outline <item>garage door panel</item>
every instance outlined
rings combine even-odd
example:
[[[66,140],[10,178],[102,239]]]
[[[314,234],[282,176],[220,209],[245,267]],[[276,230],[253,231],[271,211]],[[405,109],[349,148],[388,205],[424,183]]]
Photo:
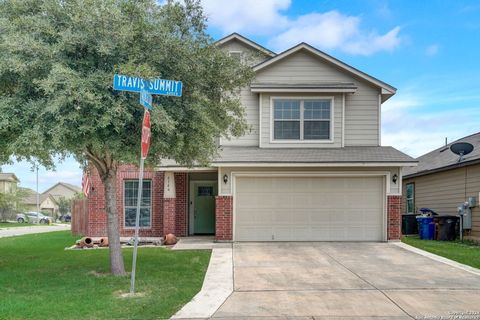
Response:
[[[383,219],[384,187],[383,178],[379,177],[241,177],[236,179],[235,210],[235,240],[242,241],[378,241],[383,239]]]
[[[290,194],[275,193],[271,195],[271,203],[270,207],[273,208],[293,208],[293,203],[292,205],[293,200],[293,196]],[[269,196],[268,194],[264,194],[265,197]]]
[[[310,193],[304,194],[306,193],[302,194],[295,194],[292,198],[292,204],[293,208],[312,208],[312,197]]]
[[[272,214],[273,223],[281,225],[282,224],[291,225],[293,222],[293,213],[291,209],[276,209],[273,215]]]

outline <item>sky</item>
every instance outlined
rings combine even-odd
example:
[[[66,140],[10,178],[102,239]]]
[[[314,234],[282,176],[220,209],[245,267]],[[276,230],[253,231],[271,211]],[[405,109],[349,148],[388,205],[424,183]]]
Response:
[[[417,157],[443,145],[446,137],[449,142],[480,131],[480,1],[348,0],[201,0],[208,19],[208,31],[214,39],[219,39],[233,32],[237,32],[278,53],[301,42],[305,42],[397,88],[397,94],[382,105],[382,145],[394,147],[412,156]],[[43,191],[58,181],[81,185],[81,170],[74,159],[70,158],[57,165],[57,171],[39,170],[39,190]],[[21,186],[35,188],[35,173],[30,171],[30,164],[17,163],[11,166],[2,166],[3,172],[15,172],[21,181]]]

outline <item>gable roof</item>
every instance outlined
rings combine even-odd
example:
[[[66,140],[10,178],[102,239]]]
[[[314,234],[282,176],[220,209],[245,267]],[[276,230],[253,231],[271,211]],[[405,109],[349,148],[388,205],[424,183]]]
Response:
[[[480,132],[473,134],[462,138],[436,149],[417,158],[418,162],[418,166],[413,168],[405,168],[403,172],[403,177],[408,178],[456,168],[474,164],[480,163]],[[459,142],[466,142],[471,143],[474,147],[473,151],[469,154],[464,156],[462,161],[458,163],[459,156],[450,151],[450,146],[453,144]]]
[[[260,51],[265,54],[271,57],[277,56],[276,55],[276,53],[270,50],[251,40],[235,32],[215,42],[221,44],[222,44],[226,43],[232,40],[237,40],[256,50]]]
[[[76,193],[78,193],[82,191],[83,190],[79,187],[68,183],[60,182],[58,182],[58,183],[54,185],[48,189],[43,192],[43,194],[45,194],[49,193],[49,191],[53,189],[59,185],[63,186],[72,191]]]
[[[20,188],[25,192],[25,196],[22,200],[23,203],[29,205],[35,205],[37,200],[36,201],[37,196],[37,192],[29,188]],[[46,198],[50,196],[49,194],[39,194],[39,203],[41,204]]]
[[[14,173],[0,173],[0,181],[14,181],[18,182],[20,181],[16,176]]]
[[[382,102],[385,101],[396,93],[396,88],[382,81],[359,70],[329,55],[322,51],[317,49],[310,45],[303,42],[299,44],[289,49],[288,49],[277,55],[260,63],[253,67],[253,70],[257,72],[268,66],[269,66],[293,54],[302,50],[309,52],[314,55],[323,59],[337,67],[349,73],[353,74],[362,79],[382,89]]]

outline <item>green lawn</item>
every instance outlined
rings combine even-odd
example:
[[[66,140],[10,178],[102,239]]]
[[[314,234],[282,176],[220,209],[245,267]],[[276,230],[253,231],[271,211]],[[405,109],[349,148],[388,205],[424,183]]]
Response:
[[[114,277],[106,274],[109,270],[108,250],[63,250],[73,244],[77,238],[70,235],[69,230],[49,233],[29,235],[0,239],[0,318],[5,319],[167,319],[185,304],[200,290],[210,257],[210,251],[173,251],[162,248],[139,248],[136,285],[137,291],[146,293],[144,297],[130,298],[122,298],[118,295],[129,291],[130,277]],[[132,249],[124,249],[124,257],[127,270],[131,269]]]
[[[417,237],[403,237],[402,242],[418,248],[455,261],[480,269],[480,245],[472,242],[448,241],[421,240]]]
[[[41,225],[42,226],[46,226],[43,224],[34,224],[26,223],[8,222],[0,222],[0,229],[5,228],[22,227],[37,226]]]

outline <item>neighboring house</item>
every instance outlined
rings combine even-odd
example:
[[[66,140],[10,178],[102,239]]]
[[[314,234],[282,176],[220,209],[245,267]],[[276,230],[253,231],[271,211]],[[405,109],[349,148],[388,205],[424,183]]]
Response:
[[[63,197],[68,200],[72,199],[76,194],[81,192],[81,188],[64,182],[59,182],[45,191],[39,195],[39,203],[40,211],[46,211],[53,215],[58,213],[59,207],[59,199]],[[37,193],[33,190],[29,189],[25,189],[27,193],[27,197],[25,198],[23,202],[26,207],[27,211],[37,211]]]
[[[477,202],[477,206],[472,209],[472,229],[466,234],[472,238],[480,241],[480,210],[478,206],[480,187],[480,132],[475,134],[465,137],[423,155],[418,158],[418,167],[410,168],[406,168],[403,173],[403,190],[404,198],[402,208],[402,213],[413,213],[417,212],[419,208],[426,207],[430,208],[443,215],[457,215],[457,207],[466,201],[470,197],[476,197]],[[459,162],[459,156],[450,151],[450,145],[458,142],[468,142],[474,146],[474,150]]]
[[[16,191],[18,184],[20,181],[19,180],[14,173],[1,173],[0,171],[0,193],[11,193]]]
[[[23,207],[24,211],[37,211],[37,192],[31,189],[27,188],[22,188],[25,192],[26,196],[22,199]],[[50,213],[48,214],[53,214],[58,208],[54,199],[48,194],[39,194],[39,205],[40,211],[46,211]]]
[[[145,172],[144,189],[140,218],[141,236],[161,236],[171,233],[181,236],[200,234],[214,234],[217,241],[375,241],[397,240],[400,236],[401,174],[402,167],[416,165],[416,160],[391,147],[380,147],[381,117],[381,105],[396,93],[395,88],[304,43],[277,54],[237,34],[233,34],[216,42],[226,51],[252,66],[256,76],[251,86],[240,91],[241,98],[251,130],[241,138],[219,139],[219,154],[208,167],[185,168],[172,161],[164,161],[154,170]],[[122,237],[133,235],[137,189],[138,170],[133,164],[120,167],[117,177],[117,202]],[[96,171],[91,169],[90,180],[93,186],[89,195],[87,223],[82,233],[92,236],[105,235],[107,222],[104,199],[104,189]]]
[[[59,182],[42,193],[45,194],[50,194],[57,204],[60,198],[64,198],[67,200],[69,200],[75,197],[78,193],[82,193],[82,189],[80,187],[70,184],[62,182]]]

